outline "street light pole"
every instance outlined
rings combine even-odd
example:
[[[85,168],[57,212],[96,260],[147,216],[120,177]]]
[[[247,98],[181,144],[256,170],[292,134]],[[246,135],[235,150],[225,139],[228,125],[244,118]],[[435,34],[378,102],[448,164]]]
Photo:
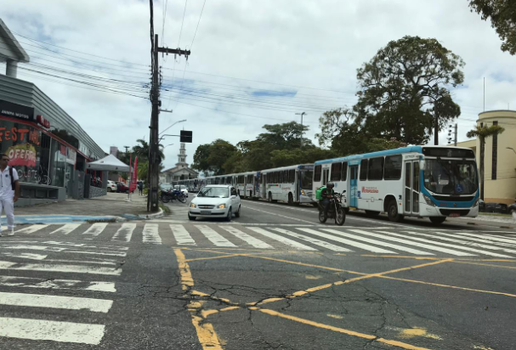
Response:
[[[301,117],[301,125],[303,128],[303,116],[306,115],[306,112],[302,111],[304,112],[299,113],[295,113],[295,115],[300,115]],[[303,137],[304,131],[302,128],[301,133],[301,147],[303,142]]]
[[[160,135],[169,129],[173,126],[179,123],[186,122],[187,120],[186,119],[182,120],[181,120],[174,123],[158,134]]]

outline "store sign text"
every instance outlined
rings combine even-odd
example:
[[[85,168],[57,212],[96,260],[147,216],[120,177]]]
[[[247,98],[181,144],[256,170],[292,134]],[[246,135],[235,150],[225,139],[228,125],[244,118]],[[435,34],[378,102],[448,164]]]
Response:
[[[7,131],[5,127],[0,127],[0,142],[7,141],[24,141],[27,134],[28,136],[28,140],[36,145],[40,145],[40,134],[38,130],[20,129],[14,127]]]
[[[36,167],[36,150],[34,146],[30,144],[26,143],[26,144],[15,145],[10,147],[7,152],[10,160],[9,165],[14,166],[21,166]]]

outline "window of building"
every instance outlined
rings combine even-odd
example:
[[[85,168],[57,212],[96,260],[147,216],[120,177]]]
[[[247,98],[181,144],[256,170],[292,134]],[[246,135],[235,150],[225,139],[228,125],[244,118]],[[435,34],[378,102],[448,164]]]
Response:
[[[338,162],[334,163],[333,163],[331,167],[331,177],[330,175],[331,181],[340,181],[341,179],[341,171],[342,163]]]
[[[320,182],[321,180],[321,171],[322,169],[321,165],[316,165],[314,169],[314,182]]]
[[[360,164],[360,180],[362,181],[367,180],[368,164],[368,159],[363,159]]]
[[[368,177],[369,180],[381,180],[383,176],[384,158],[382,157],[378,157],[380,158],[373,158],[369,160]]]
[[[401,155],[398,155],[394,156],[389,156],[385,157],[385,163],[384,180],[398,180],[401,178],[402,164],[402,157]]]

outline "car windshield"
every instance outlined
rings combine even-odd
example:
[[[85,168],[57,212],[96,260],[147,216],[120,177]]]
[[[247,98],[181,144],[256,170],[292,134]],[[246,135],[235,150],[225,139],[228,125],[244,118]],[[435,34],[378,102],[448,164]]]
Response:
[[[228,188],[220,187],[205,187],[204,189],[199,192],[198,197],[204,197],[223,198],[228,198],[229,196],[229,190]]]
[[[423,174],[425,188],[434,193],[441,194],[451,194],[455,195],[472,194],[476,192],[478,188],[478,180],[476,168],[476,163],[473,161],[449,160],[435,159],[426,159]]]
[[[312,180],[313,175],[313,171],[311,170],[303,170],[299,172],[299,173],[301,184],[301,188],[304,189],[312,189],[312,184],[313,178]]]

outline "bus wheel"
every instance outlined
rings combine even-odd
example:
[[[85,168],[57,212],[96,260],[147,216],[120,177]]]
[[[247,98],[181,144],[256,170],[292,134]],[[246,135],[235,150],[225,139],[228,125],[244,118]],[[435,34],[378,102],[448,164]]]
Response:
[[[433,224],[438,225],[443,223],[446,219],[446,217],[429,217],[430,220]]]
[[[273,199],[272,201],[272,195],[270,191],[268,194],[268,202],[272,203]]]
[[[367,210],[365,212],[367,217],[372,217],[370,218],[378,216],[381,213],[377,211],[373,211]]]
[[[294,204],[293,197],[292,193],[289,193],[288,196],[288,203],[289,205],[293,205]]]
[[[400,215],[398,212],[397,203],[395,200],[391,200],[388,205],[387,210],[388,217],[390,221],[397,222],[399,222],[403,220],[403,215]]]

